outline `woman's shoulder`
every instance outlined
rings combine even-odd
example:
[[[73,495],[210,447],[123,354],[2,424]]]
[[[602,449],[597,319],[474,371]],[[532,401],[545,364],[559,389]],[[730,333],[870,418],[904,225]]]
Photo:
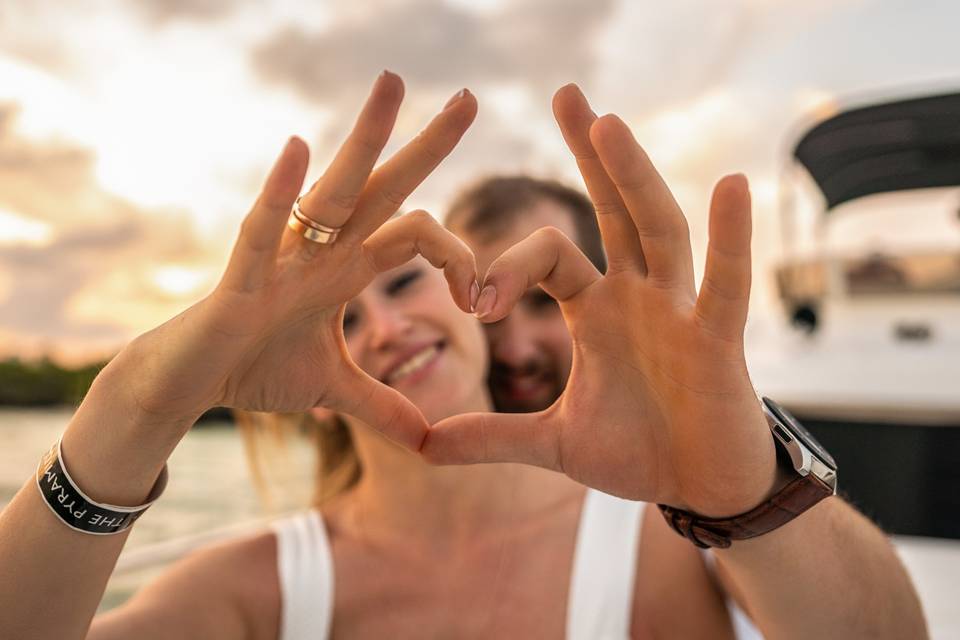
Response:
[[[195,585],[204,585],[208,591],[200,591],[205,599],[211,593],[226,601],[226,605],[243,613],[247,627],[255,631],[250,637],[274,637],[278,628],[281,604],[281,597],[277,565],[277,540],[274,531],[266,528],[247,535],[221,542],[199,549],[182,560],[174,568],[173,572],[182,572],[191,578]]]
[[[126,637],[157,625],[170,631],[172,637],[229,637],[276,638],[280,617],[280,594],[276,562],[276,539],[272,531],[265,530],[197,549],[176,562],[155,580],[140,590],[124,605],[97,618],[91,630],[91,637]]]

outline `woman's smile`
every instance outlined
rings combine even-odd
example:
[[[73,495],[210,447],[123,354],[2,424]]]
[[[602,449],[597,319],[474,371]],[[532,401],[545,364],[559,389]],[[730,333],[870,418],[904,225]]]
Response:
[[[394,388],[415,385],[431,375],[442,356],[446,345],[445,341],[441,340],[418,348],[398,359],[395,364],[391,365],[386,374],[382,377],[382,381]]]

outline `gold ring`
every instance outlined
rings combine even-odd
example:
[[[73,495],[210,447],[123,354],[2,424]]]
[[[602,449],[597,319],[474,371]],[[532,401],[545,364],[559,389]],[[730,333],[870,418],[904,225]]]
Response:
[[[332,244],[336,239],[342,227],[330,227],[322,224],[310,218],[303,213],[300,207],[300,197],[295,202],[287,223],[289,227],[307,239],[314,242],[322,244]]]

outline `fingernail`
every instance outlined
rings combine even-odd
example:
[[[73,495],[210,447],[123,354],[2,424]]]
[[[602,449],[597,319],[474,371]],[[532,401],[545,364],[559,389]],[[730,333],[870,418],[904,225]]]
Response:
[[[387,69],[383,69],[378,76],[374,84],[377,85],[381,83],[387,76],[396,76],[395,73]]]
[[[469,297],[470,301],[470,308],[471,312],[475,312],[480,292],[479,285],[476,280],[471,285]]]
[[[480,320],[492,311],[496,301],[496,288],[492,285],[486,285],[480,293],[475,309],[475,316]]]
[[[456,103],[465,96],[469,94],[469,89],[463,88],[448,100],[448,101],[444,106],[444,111]]]

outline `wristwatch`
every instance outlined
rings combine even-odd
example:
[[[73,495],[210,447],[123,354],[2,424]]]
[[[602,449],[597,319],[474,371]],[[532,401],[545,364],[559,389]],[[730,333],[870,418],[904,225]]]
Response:
[[[665,505],[658,505],[671,528],[701,548],[728,548],[733,540],[741,540],[763,535],[787,523],[823,499],[836,493],[837,483],[837,466],[833,458],[791,414],[772,400],[763,396],[761,403],[776,446],[778,466],[796,476],[777,493],[754,509],[740,515],[723,518],[706,518],[693,513]]]

